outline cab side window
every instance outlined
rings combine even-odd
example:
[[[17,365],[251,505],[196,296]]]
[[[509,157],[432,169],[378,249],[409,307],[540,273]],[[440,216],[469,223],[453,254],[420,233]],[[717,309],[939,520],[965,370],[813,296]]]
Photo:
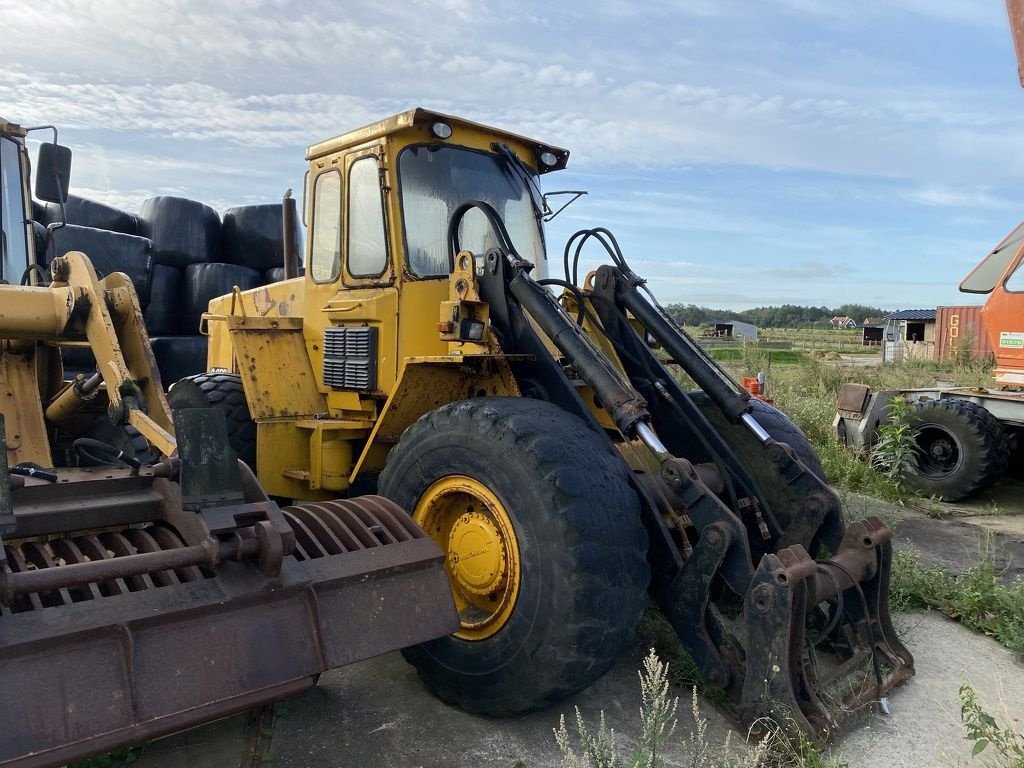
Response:
[[[1024,292],[1024,259],[1022,259],[1007,278],[1004,283],[1004,290],[1017,293]]]
[[[340,270],[341,240],[341,211],[342,179],[340,173],[335,170],[331,170],[317,176],[314,182],[310,269],[312,278],[315,282],[331,282],[337,278]]]
[[[349,171],[347,267],[350,275],[354,277],[377,277],[383,273],[387,264],[387,248],[385,220],[377,157],[368,156],[359,159],[353,163]]]

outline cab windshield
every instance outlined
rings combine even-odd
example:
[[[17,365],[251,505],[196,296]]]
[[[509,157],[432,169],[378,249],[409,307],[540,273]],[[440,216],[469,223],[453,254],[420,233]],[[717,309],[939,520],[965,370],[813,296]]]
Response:
[[[6,137],[0,137],[0,279],[16,285],[28,266],[28,257],[19,146],[16,142]]]
[[[448,227],[452,214],[463,203],[475,200],[489,203],[503,220],[518,254],[536,265],[534,277],[546,276],[546,259],[539,211],[524,177],[529,170],[521,165],[514,166],[504,157],[454,146],[418,145],[405,148],[399,156],[399,179],[407,258],[410,271],[420,277],[446,276],[450,273]],[[460,247],[482,254],[498,244],[483,214],[473,208],[463,218],[460,230]]]

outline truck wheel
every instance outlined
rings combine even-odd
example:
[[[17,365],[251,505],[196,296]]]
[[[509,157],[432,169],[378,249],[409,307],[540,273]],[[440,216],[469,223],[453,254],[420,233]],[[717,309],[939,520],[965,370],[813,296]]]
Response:
[[[909,419],[910,426],[916,430],[916,468],[907,472],[905,478],[908,485],[923,494],[951,501],[963,499],[992,485],[1006,471],[1009,451],[1003,427],[991,413],[981,406],[968,401],[952,399],[940,399],[918,403]]]
[[[638,500],[629,483],[628,469],[608,443],[582,420],[547,402],[520,398],[480,398],[448,404],[426,415],[409,428],[389,456],[379,482],[379,491],[412,513],[413,517],[446,552],[446,567],[462,626],[455,634],[403,651],[428,686],[443,699],[475,713],[501,717],[547,706],[584,688],[605,673],[631,641],[644,607],[649,568],[645,558],[647,543]]]
[[[223,412],[225,416],[229,443],[240,459],[255,471],[256,463],[257,432],[255,423],[251,418],[240,377],[234,374],[220,373],[203,373],[184,378],[173,384],[167,394],[168,403],[172,409],[185,408],[215,408]]]

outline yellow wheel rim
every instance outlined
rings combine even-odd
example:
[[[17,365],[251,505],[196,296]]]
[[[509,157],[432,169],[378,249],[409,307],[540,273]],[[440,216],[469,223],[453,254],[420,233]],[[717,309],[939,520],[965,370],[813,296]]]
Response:
[[[482,640],[498,632],[508,621],[513,611],[520,586],[521,568],[518,546],[511,520],[503,505],[492,491],[478,481],[466,476],[452,475],[436,481],[420,497],[412,517],[445,552],[445,566],[462,626],[455,636],[467,640]]]

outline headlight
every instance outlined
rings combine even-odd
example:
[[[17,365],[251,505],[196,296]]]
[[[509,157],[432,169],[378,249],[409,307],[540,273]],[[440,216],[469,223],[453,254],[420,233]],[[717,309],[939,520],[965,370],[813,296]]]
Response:
[[[451,137],[453,132],[450,125],[442,121],[436,121],[430,125],[430,133],[436,138],[443,140],[445,140]]]

